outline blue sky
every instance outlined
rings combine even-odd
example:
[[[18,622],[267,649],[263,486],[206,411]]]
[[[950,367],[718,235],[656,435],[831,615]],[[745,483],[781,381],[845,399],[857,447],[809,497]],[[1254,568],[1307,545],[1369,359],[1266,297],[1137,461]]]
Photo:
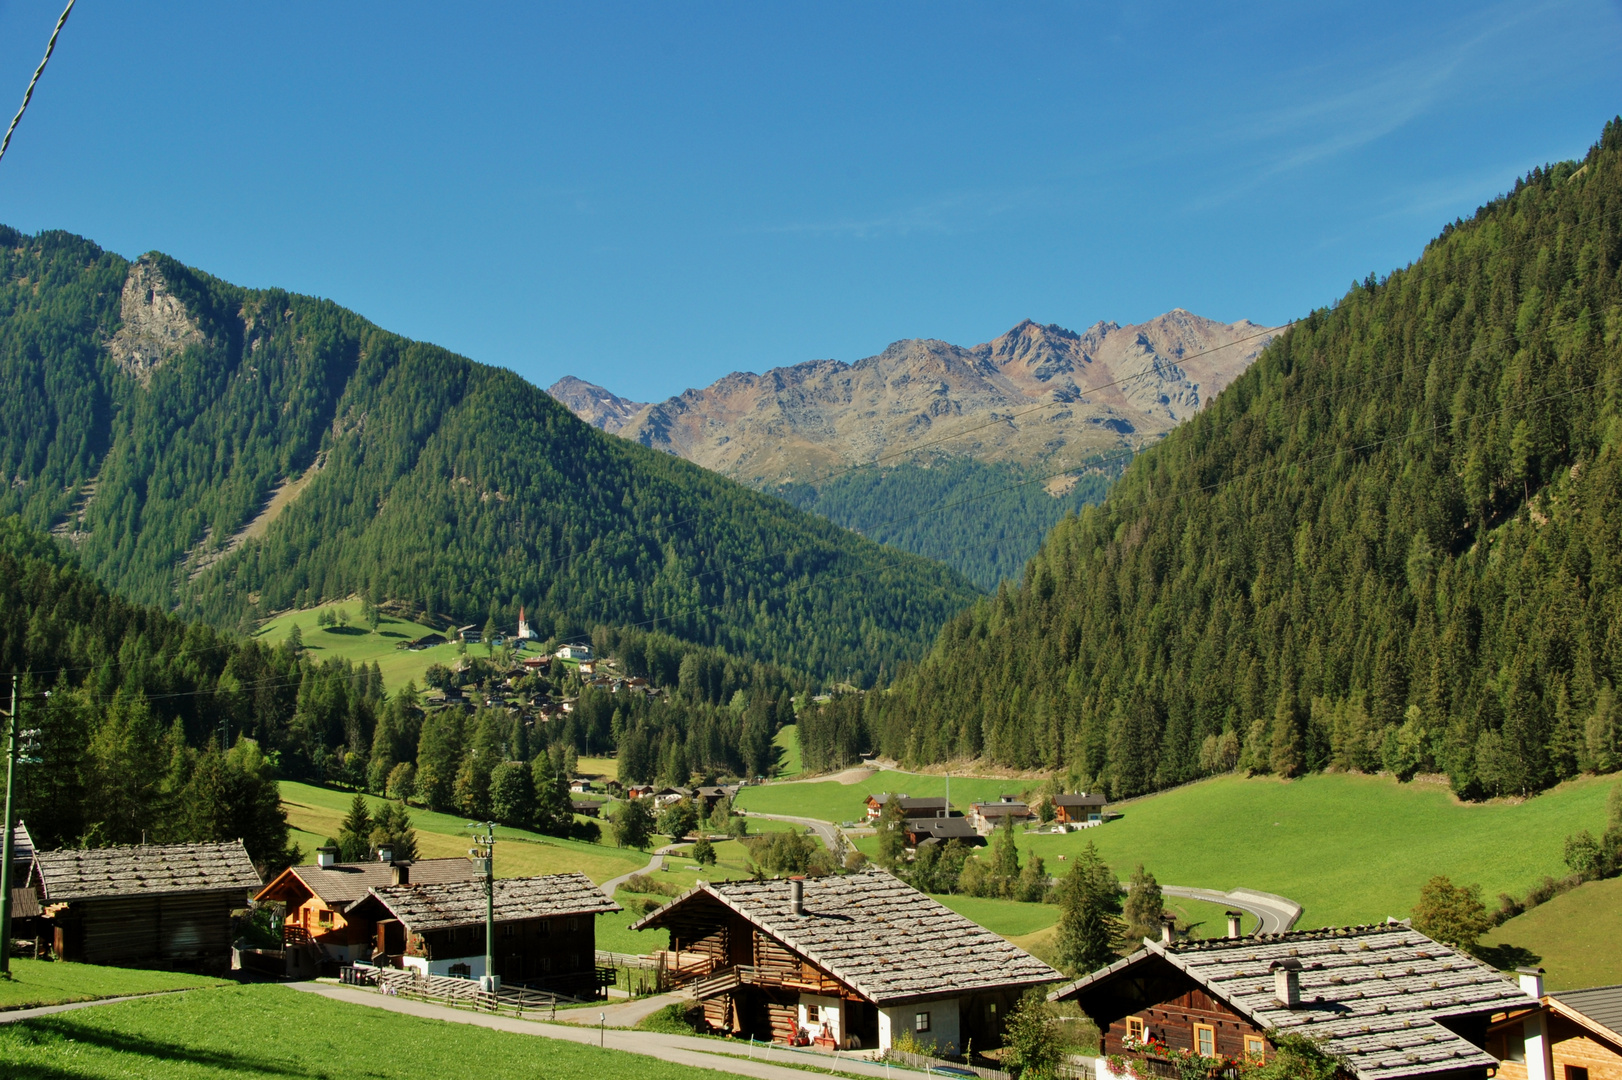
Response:
[[[1582,154],[1622,106],[1622,3],[1590,1],[1488,4],[816,4],[134,4],[81,0],[0,171],[0,221],[22,229],[66,228],[130,257],[155,248],[234,282],[328,296],[385,326],[515,370],[543,386],[570,372],[645,401],[727,374],[830,356],[853,361],[913,335],[977,344],[1029,317],[1081,329],[1097,320],[1136,321],[1176,306],[1226,320],[1284,321],[1337,298],[1352,280],[1410,262],[1445,221],[1471,212],[1536,164]],[[0,0],[0,109],[10,118],[59,10],[59,1]]]

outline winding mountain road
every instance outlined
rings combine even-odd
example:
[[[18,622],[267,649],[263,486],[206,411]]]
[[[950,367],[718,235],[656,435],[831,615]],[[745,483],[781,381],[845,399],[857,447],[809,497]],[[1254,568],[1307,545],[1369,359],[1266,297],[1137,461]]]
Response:
[[[805,826],[814,831],[828,850],[832,851],[836,849],[836,827],[829,822],[811,818],[743,811],[739,811],[743,816],[768,820],[787,822]]]

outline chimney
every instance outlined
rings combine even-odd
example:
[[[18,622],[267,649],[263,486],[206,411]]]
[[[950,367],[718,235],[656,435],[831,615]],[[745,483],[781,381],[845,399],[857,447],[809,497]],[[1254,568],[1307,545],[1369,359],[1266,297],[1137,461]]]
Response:
[[[1516,969],[1519,976],[1519,984],[1524,993],[1533,998],[1541,1000],[1544,995],[1543,982],[1544,968],[1520,967]]]
[[[1226,913],[1228,930],[1227,935],[1229,939],[1238,939],[1241,935],[1241,913],[1234,911],[1227,911]]]
[[[1168,944],[1175,942],[1175,917],[1163,914],[1161,920],[1161,943]]]
[[[804,879],[800,877],[793,877],[789,879],[790,889],[790,900],[789,904],[790,914],[797,915],[804,915],[803,893]]]
[[[1275,991],[1277,1000],[1289,1009],[1299,1008],[1301,1003],[1300,982],[1300,974],[1302,967],[1300,961],[1292,958],[1272,962],[1270,966],[1275,978]]]
[[[328,846],[324,846],[317,849],[317,866],[321,868],[331,867],[338,862],[339,848]]]
[[[392,853],[392,848],[388,845],[380,845],[377,851],[377,857],[379,862],[387,864],[393,862]]]

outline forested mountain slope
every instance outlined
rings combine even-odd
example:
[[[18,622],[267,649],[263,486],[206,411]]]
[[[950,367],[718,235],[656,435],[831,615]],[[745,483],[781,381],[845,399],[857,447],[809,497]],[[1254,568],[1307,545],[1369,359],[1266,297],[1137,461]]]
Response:
[[[1124,797],[1235,766],[1287,774],[1334,765],[1360,769],[1445,770],[1460,794],[1531,793],[1579,770],[1622,767],[1614,686],[1622,675],[1622,120],[1615,121],[1584,161],[1535,170],[1509,194],[1445,229],[1414,265],[1355,286],[1336,304],[1297,323],[1211,405],[1136,460],[1103,503],[1055,527],[1017,588],[1008,588],[948,624],[930,658],[894,692],[824,715],[822,722],[860,726],[843,745],[867,742],[914,763],[975,754],[1009,765],[1063,767]]]
[[[154,254],[133,264],[76,236],[0,231],[0,468],[7,479],[0,508],[73,543],[85,567],[131,598],[237,626],[272,611],[356,593],[462,621],[512,620],[523,603],[543,634],[586,634],[594,624],[640,625],[814,674],[871,681],[885,665],[920,654],[937,628],[975,595],[969,583],[939,565],[881,547],[677,458],[596,431],[517,376],[384,331],[334,304],[277,290],[243,290]]]

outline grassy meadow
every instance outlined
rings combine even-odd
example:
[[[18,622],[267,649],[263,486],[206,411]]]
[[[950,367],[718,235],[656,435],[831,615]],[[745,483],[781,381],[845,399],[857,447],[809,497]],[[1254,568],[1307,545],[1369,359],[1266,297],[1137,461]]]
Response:
[[[786,778],[800,775],[803,771],[801,753],[796,724],[789,723],[783,726],[774,736],[773,743],[777,751],[773,775]]]
[[[356,663],[378,663],[386,688],[393,693],[411,680],[422,690],[427,669],[435,663],[451,666],[457,658],[456,644],[452,642],[418,651],[399,649],[396,645],[433,633],[445,633],[425,625],[386,615],[382,616],[375,634],[365,625],[362,605],[357,599],[284,613],[264,623],[254,636],[271,645],[286,639],[295,624],[299,626],[304,646],[313,659],[344,658]],[[320,627],[316,620],[322,610],[348,612],[348,626]],[[469,645],[469,654],[478,656],[487,655],[484,645]]]
[[[528,830],[498,826],[495,862],[497,876],[508,877],[580,871],[598,883],[646,865],[648,858],[644,852],[545,836]],[[314,848],[336,833],[355,793],[288,781],[281,781],[282,802],[307,860],[313,860]],[[409,807],[421,858],[465,857],[470,844],[466,818]],[[369,805],[379,807],[385,800],[367,795]]]
[[[0,1010],[19,1009],[129,995],[148,994],[199,987],[226,985],[224,980],[198,975],[73,963],[11,958],[12,979],[0,981]]]
[[[619,1051],[401,1014],[330,999],[272,983],[201,990],[36,1018],[0,1026],[0,1077],[38,1080],[166,1080],[179,1076],[201,1080],[225,1080],[244,1076],[319,1077],[329,1080],[412,1080],[424,1076],[478,1075],[483,1080],[594,1080],[606,1076],[636,1076],[645,1080],[703,1080],[724,1074]]]
[[[865,799],[870,793],[899,792],[916,798],[947,795],[947,777],[939,775],[920,774],[891,770],[881,770],[863,780],[848,785],[834,780],[810,781],[752,786],[741,791],[736,802],[739,808],[755,812],[799,816],[834,822],[865,820]],[[1040,781],[954,776],[949,779],[951,804],[965,811],[972,802],[994,800],[1004,794],[1017,796],[1024,790],[1038,788]]]
[[[1514,959],[1517,965],[1539,965],[1547,969],[1546,985],[1553,990],[1622,984],[1622,877],[1587,883],[1493,929],[1482,940],[1482,945],[1503,953],[1505,959]]]

